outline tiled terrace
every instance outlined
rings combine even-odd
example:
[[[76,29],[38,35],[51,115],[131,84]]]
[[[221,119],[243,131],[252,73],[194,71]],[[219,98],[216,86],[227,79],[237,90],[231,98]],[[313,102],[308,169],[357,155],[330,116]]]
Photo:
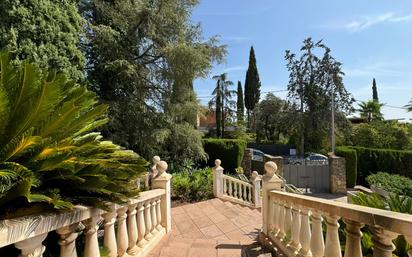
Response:
[[[188,256],[192,257],[227,256],[234,257],[242,256],[242,250],[252,248],[256,245],[257,237],[262,225],[262,218],[260,210],[242,206],[215,198],[207,201],[172,208],[172,232],[164,238],[162,242],[151,252],[149,256],[174,257],[183,257]]]

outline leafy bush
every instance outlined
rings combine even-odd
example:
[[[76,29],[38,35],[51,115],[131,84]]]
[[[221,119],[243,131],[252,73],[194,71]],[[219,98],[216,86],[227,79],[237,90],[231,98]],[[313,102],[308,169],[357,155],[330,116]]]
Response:
[[[190,171],[186,170],[173,174],[172,183],[172,199],[187,202],[192,202],[205,200],[213,197],[213,180],[212,171],[209,167],[205,169],[202,169]]]
[[[389,192],[390,192],[401,195],[407,195],[412,197],[412,180],[406,177],[401,176],[399,175],[386,173],[382,172],[378,172],[377,174],[369,175],[366,179],[366,180],[370,186],[374,185],[380,187]]]
[[[9,62],[8,54],[2,53],[0,59],[0,208],[3,212],[12,211],[20,207],[26,207],[30,204],[37,203],[58,209],[70,209],[75,204],[80,203],[95,206],[102,206],[105,201],[124,202],[128,197],[137,195],[135,180],[145,169],[146,161],[134,152],[122,150],[119,146],[107,141],[103,141],[100,133],[91,132],[108,121],[106,116],[107,106],[98,104],[95,94],[69,81],[62,74],[46,73],[26,61],[19,67],[12,66]]]
[[[336,152],[337,155],[345,158],[346,162],[346,179],[347,187],[353,187],[356,185],[357,179],[357,155],[356,150],[346,147],[337,147]]]
[[[238,168],[241,164],[246,146],[246,142],[242,140],[234,139],[204,139],[203,144],[205,152],[209,155],[208,166],[214,166],[215,159],[219,159],[222,161],[222,165],[226,171],[234,172],[236,168]]]

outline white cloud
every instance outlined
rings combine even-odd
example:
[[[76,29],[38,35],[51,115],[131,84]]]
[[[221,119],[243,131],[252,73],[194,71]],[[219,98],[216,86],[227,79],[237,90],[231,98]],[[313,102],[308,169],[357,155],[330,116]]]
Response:
[[[251,41],[251,38],[247,37],[239,36],[224,36],[223,35],[222,40],[225,41],[232,43],[241,43]]]
[[[397,15],[392,12],[385,13],[373,16],[364,16],[349,22],[337,24],[331,23],[325,27],[333,29],[344,29],[353,32],[358,32],[363,31],[369,28],[380,24],[387,23],[406,23],[412,21],[412,14],[402,15]]]
[[[242,66],[232,66],[234,67],[229,67],[224,69],[224,72],[227,73],[242,71],[246,71],[246,67]]]
[[[345,73],[346,77],[368,77],[370,78],[379,76],[382,77],[400,77],[409,76],[410,72],[404,70],[405,66],[400,64],[396,64],[388,61],[389,62],[376,62],[372,64],[367,65],[363,65],[359,67],[349,68],[344,68],[343,70]]]

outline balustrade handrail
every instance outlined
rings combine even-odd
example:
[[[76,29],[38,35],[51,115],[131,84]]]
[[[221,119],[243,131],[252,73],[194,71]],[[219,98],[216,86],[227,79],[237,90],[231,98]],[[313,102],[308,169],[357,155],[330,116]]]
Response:
[[[105,214],[107,211],[97,208],[79,205],[78,205],[71,211],[56,213],[50,212],[15,218],[10,219],[0,220],[0,248],[9,245],[41,235],[85,220]],[[137,204],[165,195],[167,191],[164,189],[156,189],[152,190],[141,192],[137,198],[130,198],[126,204],[122,205],[110,203],[106,206],[112,210],[117,210],[125,206]]]
[[[248,187],[252,187],[252,184],[241,180],[227,175],[223,174],[223,179],[227,179],[232,181],[236,183],[244,185]]]
[[[282,201],[292,203],[297,206],[301,206],[305,208],[330,215],[334,215],[361,223],[373,226],[377,226],[383,229],[388,230],[403,235],[412,236],[412,216],[410,215],[391,211],[356,205],[348,203],[329,200],[303,195],[295,194],[274,190],[270,192],[270,196]]]

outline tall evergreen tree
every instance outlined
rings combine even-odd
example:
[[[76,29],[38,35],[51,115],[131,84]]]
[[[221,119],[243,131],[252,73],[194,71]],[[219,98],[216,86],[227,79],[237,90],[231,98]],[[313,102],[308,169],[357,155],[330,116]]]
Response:
[[[379,102],[377,88],[376,81],[374,77],[373,79],[373,83],[372,87],[373,95],[373,101],[378,102]]]
[[[237,119],[238,123],[242,123],[244,120],[244,106],[243,89],[240,81],[238,81],[237,96]]]
[[[259,76],[257,67],[255,54],[253,46],[250,48],[249,63],[248,69],[246,74],[245,85],[245,106],[247,110],[248,121],[248,125],[250,128],[251,124],[250,122],[251,116],[251,112],[252,114],[254,110],[256,105],[259,101],[260,97],[260,90],[261,84]]]
[[[21,60],[27,59],[36,63],[39,67],[47,69],[51,68],[65,73],[70,78],[76,80],[80,80],[84,77],[83,70],[85,63],[85,58],[79,46],[84,32],[84,20],[78,12],[78,0],[57,1],[53,0],[29,1],[2,0],[0,3],[0,49],[11,51],[13,60],[18,63]]]

